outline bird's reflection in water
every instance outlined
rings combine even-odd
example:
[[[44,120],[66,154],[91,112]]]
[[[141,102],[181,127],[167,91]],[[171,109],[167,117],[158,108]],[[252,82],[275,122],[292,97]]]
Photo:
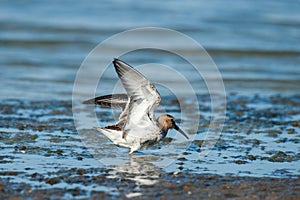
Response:
[[[141,155],[133,155],[128,157],[127,163],[114,164],[109,166],[112,170],[110,173],[110,177],[106,178],[118,178],[122,181],[128,182],[128,184],[133,184],[132,186],[127,188],[124,195],[128,198],[137,197],[142,195],[140,187],[146,185],[148,186],[158,184],[160,175],[164,172],[160,168],[151,163],[152,162],[157,160],[158,158],[157,156]]]
[[[122,165],[118,165],[113,168],[118,172],[124,173],[128,175],[127,179],[135,181],[143,185],[152,185],[156,183],[157,181],[156,179],[158,178],[161,172],[161,169],[149,162],[156,158],[157,157],[151,156],[152,157],[140,155],[132,155],[134,156],[130,156],[129,160],[126,164]]]
[[[125,177],[122,177],[129,180],[137,181],[136,182],[143,185],[151,185],[156,183],[157,181],[156,180],[162,172],[162,170],[158,167],[151,163],[152,162],[158,159],[157,158],[156,156],[142,155],[133,155],[127,158],[130,160],[124,164],[117,165],[113,165],[111,166],[113,170],[114,170],[116,174],[121,174]]]

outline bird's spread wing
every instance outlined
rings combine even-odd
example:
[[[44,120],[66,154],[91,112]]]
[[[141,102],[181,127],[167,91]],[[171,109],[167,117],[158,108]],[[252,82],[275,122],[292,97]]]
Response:
[[[153,84],[145,77],[139,72],[126,63],[118,59],[114,59],[113,63],[117,73],[126,91],[129,98],[129,102],[128,107],[129,110],[127,115],[126,127],[130,127],[138,125],[139,126],[148,126],[150,121],[155,122],[154,113],[154,109],[160,102],[161,98],[159,94]]]
[[[101,106],[101,107],[112,108],[121,108],[124,110],[129,99],[128,98],[127,94],[112,94],[110,95],[101,96],[94,98],[90,99],[83,102],[85,104],[97,104]]]
[[[130,100],[127,95],[128,94],[110,94],[112,95],[99,96],[95,98],[90,99],[83,102],[85,104],[97,104],[101,106],[101,107],[110,108],[122,108],[123,111],[122,112],[119,117],[119,121],[116,124],[117,127],[123,127],[127,119],[128,114],[129,110],[129,106]]]

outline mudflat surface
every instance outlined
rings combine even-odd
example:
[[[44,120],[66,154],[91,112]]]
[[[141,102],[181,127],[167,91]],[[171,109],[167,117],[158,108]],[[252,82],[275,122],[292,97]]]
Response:
[[[227,115],[221,137],[208,156],[204,158],[196,157],[201,150],[201,146],[205,137],[205,131],[209,125],[209,96],[205,95],[199,96],[201,120],[198,133],[189,135],[195,140],[189,142],[173,137],[172,133],[163,141],[153,148],[139,151],[132,156],[127,156],[128,150],[124,148],[116,147],[102,135],[90,128],[82,131],[95,143],[98,154],[90,150],[91,143],[87,146],[82,135],[78,134],[73,121],[72,105],[71,101],[57,101],[4,100],[0,102],[1,113],[0,118],[0,199],[8,199],[12,198],[29,199],[93,198],[97,199],[103,197],[115,199],[124,198],[163,199],[176,198],[180,199],[188,197],[217,199],[221,198],[254,199],[297,199],[300,195],[299,147],[300,131],[300,96],[275,96],[263,97],[259,96],[249,97],[232,94],[227,101]],[[113,114],[106,109],[96,109],[98,118],[102,124],[113,123]],[[165,105],[166,111],[176,116],[180,110],[175,100],[164,98],[165,102],[174,102]],[[165,167],[158,166],[156,161],[168,157],[174,160]],[[100,161],[105,158],[109,159],[118,158],[121,163],[112,162],[108,165]],[[180,126],[189,133],[188,123],[183,122]],[[173,152],[164,152],[167,146],[177,150]]]
[[[37,199],[57,199],[68,198],[99,199],[103,198],[110,199],[125,199],[129,198],[138,199],[180,199],[185,198],[204,199],[233,199],[299,199],[300,191],[300,181],[299,177],[294,179],[267,178],[257,178],[229,176],[205,175],[200,175],[185,173],[173,174],[167,173],[160,173],[158,177],[151,179],[152,183],[145,184],[136,180],[136,175],[128,173],[118,173],[115,177],[105,178],[110,175],[110,170],[102,169],[95,169],[87,170],[72,168],[74,169],[61,170],[55,174],[54,178],[46,178],[37,174],[31,175],[30,179],[38,179],[39,181],[48,183],[49,187],[46,189],[35,187],[25,183],[15,183],[11,182],[7,179],[1,179],[0,184],[0,199],[7,199],[11,198],[22,199],[28,198]],[[96,186],[88,192],[80,186],[94,185],[105,187],[111,188],[110,192],[97,190]],[[70,189],[56,186],[61,182],[76,185],[78,186]],[[148,176],[144,174],[139,174],[139,176]],[[90,175],[91,171],[95,174]]]

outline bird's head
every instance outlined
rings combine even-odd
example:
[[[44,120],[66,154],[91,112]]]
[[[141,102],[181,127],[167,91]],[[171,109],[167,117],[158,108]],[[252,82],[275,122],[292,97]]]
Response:
[[[163,130],[167,135],[168,130],[173,128],[182,134],[185,138],[189,139],[186,133],[178,127],[175,121],[173,116],[166,114],[162,114],[164,115],[159,116],[158,120],[157,120],[159,125]]]

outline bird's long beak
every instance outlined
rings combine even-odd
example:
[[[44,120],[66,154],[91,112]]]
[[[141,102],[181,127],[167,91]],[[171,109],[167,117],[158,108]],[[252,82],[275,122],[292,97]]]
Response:
[[[173,126],[173,128],[179,132],[184,136],[185,136],[186,139],[190,139],[189,138],[186,133],[182,130],[174,123]]]

